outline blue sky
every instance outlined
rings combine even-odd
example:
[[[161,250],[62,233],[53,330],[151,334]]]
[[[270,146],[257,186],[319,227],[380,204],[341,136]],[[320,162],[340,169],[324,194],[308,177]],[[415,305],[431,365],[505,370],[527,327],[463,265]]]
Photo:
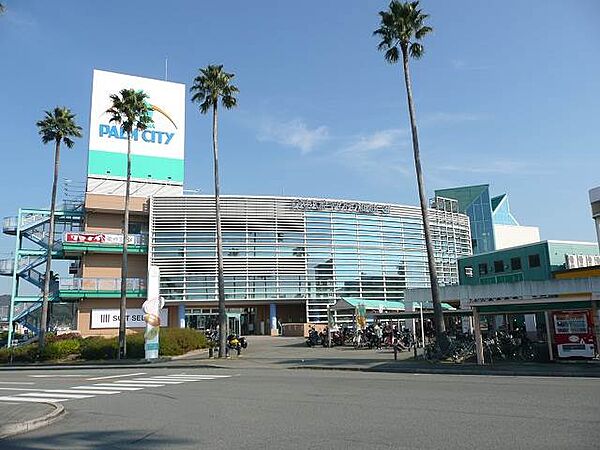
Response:
[[[20,206],[41,207],[49,204],[53,151],[40,143],[35,124],[45,110],[63,104],[75,111],[87,135],[62,157],[62,177],[84,182],[92,68],[163,78],[165,57],[169,58],[169,79],[189,84],[199,67],[218,62],[236,74],[240,107],[221,114],[220,135],[222,189],[224,193],[307,195],[417,204],[405,95],[400,66],[388,65],[376,48],[377,41],[371,34],[378,24],[377,12],[388,4],[383,1],[344,0],[289,2],[275,1],[235,2],[161,1],[78,1],[6,0],[7,12],[0,20],[0,101],[0,148],[3,153],[0,213],[11,216]],[[573,2],[551,0],[486,2],[467,0],[460,2],[422,1],[435,32],[425,40],[425,58],[411,64],[427,190],[466,184],[490,183],[493,194],[509,191],[513,212],[523,225],[539,225],[544,239],[596,240],[586,191],[600,182],[600,3],[594,0]],[[212,194],[210,120],[188,103],[186,146],[186,186]],[[1,237],[0,251],[12,250],[12,238]]]

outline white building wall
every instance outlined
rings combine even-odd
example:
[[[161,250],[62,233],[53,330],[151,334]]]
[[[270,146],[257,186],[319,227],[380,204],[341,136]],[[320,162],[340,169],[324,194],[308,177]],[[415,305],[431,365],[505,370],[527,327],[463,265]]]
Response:
[[[496,248],[498,250],[538,242],[540,241],[539,227],[529,226],[521,226],[494,224],[494,233]]]

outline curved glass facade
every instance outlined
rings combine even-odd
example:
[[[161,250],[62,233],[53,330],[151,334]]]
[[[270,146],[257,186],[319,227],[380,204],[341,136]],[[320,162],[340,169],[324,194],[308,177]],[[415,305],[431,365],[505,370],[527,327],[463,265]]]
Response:
[[[322,322],[326,320],[326,307],[341,297],[358,297],[382,300],[403,300],[404,289],[429,286],[426,255],[419,208],[399,205],[351,202],[343,200],[297,199],[282,197],[259,197],[223,196],[222,201],[222,223],[226,301],[235,307],[274,303],[300,303],[306,305],[306,316],[309,322]],[[156,197],[151,200],[151,236],[150,261],[161,268],[161,294],[167,302],[185,303],[191,305],[214,305],[217,299],[214,200],[212,196],[186,196],[182,197]],[[453,210],[431,209],[430,214],[439,279],[442,284],[458,283],[457,258],[471,253],[468,217]]]

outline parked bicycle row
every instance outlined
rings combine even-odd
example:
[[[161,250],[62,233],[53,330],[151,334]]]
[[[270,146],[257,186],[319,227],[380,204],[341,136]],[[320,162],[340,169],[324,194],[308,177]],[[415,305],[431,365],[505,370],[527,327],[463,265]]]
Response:
[[[313,326],[309,331],[306,341],[306,345],[310,347],[319,346],[327,347],[344,346],[353,347],[358,349],[363,348],[374,349],[395,348],[400,351],[412,348],[415,344],[412,333],[406,328],[399,328],[395,325],[374,323],[370,324],[363,328],[358,328],[347,326],[339,327],[335,326],[330,330],[326,326],[320,333]]]

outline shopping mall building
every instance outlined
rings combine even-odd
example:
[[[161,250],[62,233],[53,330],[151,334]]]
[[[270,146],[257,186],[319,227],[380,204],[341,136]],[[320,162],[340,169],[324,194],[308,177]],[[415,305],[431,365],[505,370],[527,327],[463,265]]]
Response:
[[[94,71],[87,179],[83,201],[68,204],[57,214],[58,240],[53,250],[53,265],[68,261],[68,273],[62,273],[52,282],[53,325],[60,325],[61,308],[72,311],[71,327],[86,335],[111,335],[117,332],[123,238],[122,225],[124,207],[126,142],[103,113],[109,106],[109,94],[131,86],[149,93],[155,127],[136,136],[132,144],[131,216],[129,230],[128,326],[133,329],[144,327],[140,307],[145,298],[149,265],[160,267],[160,294],[165,300],[162,323],[171,327],[205,328],[215,321],[217,312],[217,280],[215,203],[212,195],[183,195],[185,85],[100,71]],[[428,272],[420,209],[414,206],[334,199],[264,196],[224,195],[221,200],[226,305],[231,326],[246,334],[269,334],[285,323],[325,323],[328,305],[343,297],[401,301],[407,288],[428,287]],[[0,262],[0,273],[13,277],[11,321],[35,331],[40,302],[47,243],[48,211],[21,209],[17,217],[4,219],[4,232],[16,236],[15,258]],[[457,202],[436,196],[429,211],[439,280],[443,284],[458,283],[457,258],[472,254],[469,218],[458,212]]]

